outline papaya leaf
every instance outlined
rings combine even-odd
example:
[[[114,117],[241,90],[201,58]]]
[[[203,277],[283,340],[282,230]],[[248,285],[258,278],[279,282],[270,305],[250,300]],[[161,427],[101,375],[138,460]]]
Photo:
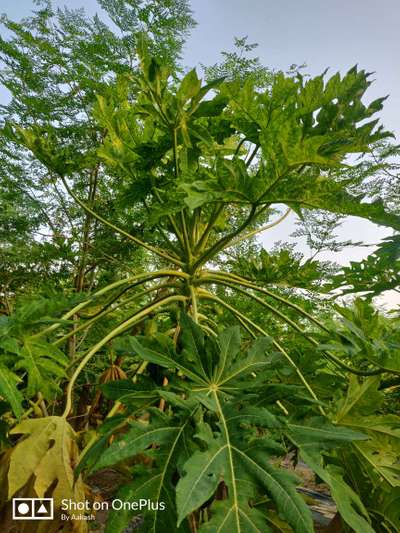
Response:
[[[318,261],[304,260],[300,254],[296,254],[289,250],[284,248],[277,251],[269,252],[263,249],[256,255],[237,258],[233,266],[235,270],[261,284],[272,284],[282,286],[309,288],[320,288],[320,282],[323,277],[323,269]]]
[[[141,358],[152,363],[157,364],[165,368],[177,368],[183,372],[194,381],[200,383],[204,383],[203,379],[194,372],[186,364],[186,366],[178,361],[174,360],[169,354],[161,353],[146,347],[137,339],[131,336],[129,340],[131,345],[131,346]]]
[[[368,442],[354,444],[355,449],[357,450],[360,456],[360,460],[366,461],[372,470],[379,475],[392,487],[400,487],[400,467],[398,461],[400,450],[400,428],[395,438],[381,435],[383,434],[374,430],[366,432],[371,438]]]
[[[23,395],[16,386],[21,383],[21,379],[13,372],[4,366],[0,366],[0,394],[10,405],[14,413],[18,418],[22,415],[23,411],[22,405],[23,399]]]
[[[361,217],[377,224],[400,229],[400,217],[385,210],[382,200],[378,199],[371,202],[367,202],[364,195],[354,196],[346,191],[346,185],[326,176],[313,173],[297,176],[289,173],[275,182],[273,186],[268,188],[268,194],[264,197],[271,203],[283,203],[293,207],[325,210],[336,214]]]
[[[370,523],[368,513],[359,497],[347,483],[343,479],[343,473],[340,468],[331,466],[324,469],[321,463],[321,455],[313,453],[305,450],[302,446],[299,446],[301,457],[308,466],[330,487],[331,495],[336,504],[341,517],[354,531],[364,531],[367,533],[373,533],[375,532]]]
[[[204,531],[218,530],[227,531],[228,524],[233,532],[261,531],[268,530],[268,523],[265,517],[251,507],[250,503],[255,495],[265,492],[272,498],[280,515],[293,529],[296,533],[310,533],[313,529],[311,514],[301,496],[298,495],[295,488],[297,479],[289,473],[276,468],[268,461],[271,450],[265,437],[255,437],[249,442],[247,432],[240,431],[242,413],[235,418],[229,406],[222,406],[215,391],[221,434],[208,442],[207,451],[196,451],[183,467],[184,475],[179,481],[176,489],[177,495],[178,524],[190,513],[198,508],[214,494],[220,482],[223,481],[227,487],[228,496],[222,505],[223,513],[219,508],[222,504],[217,504],[215,514],[211,505],[211,518]],[[244,410],[244,425],[247,414]],[[264,417],[264,425],[269,425]]]
[[[300,425],[289,422],[285,431],[289,438],[295,445],[302,459],[330,488],[332,497],[336,504],[341,517],[346,523],[356,531],[363,529],[370,533],[374,531],[371,526],[368,513],[357,494],[353,490],[344,480],[342,470],[336,466],[323,464],[323,451],[336,451],[338,447],[354,443],[367,442],[368,436],[364,434],[345,427],[335,425],[321,417],[308,420]]]
[[[352,441],[363,441],[368,439],[367,435],[349,428],[332,424],[323,417],[314,417],[305,421],[301,424],[294,424],[289,422],[287,425],[288,429],[287,432],[290,438],[300,446],[302,450],[310,448],[328,449],[339,446]]]
[[[376,251],[366,257],[363,261],[359,262],[351,261],[349,266],[344,266],[341,273],[331,279],[329,284],[331,289],[340,288],[343,294],[362,292],[370,293],[369,297],[376,296],[387,290],[395,289],[400,286],[400,235],[394,235],[384,239]]]
[[[153,407],[150,411],[152,415],[151,425],[141,421],[131,422],[128,432],[119,440],[111,445],[103,454],[101,458],[93,467],[93,471],[112,465],[131,457],[147,449],[150,445],[155,444],[160,446],[173,440],[182,431],[179,419],[172,419]]]
[[[201,526],[200,533],[213,533],[217,531],[224,533],[234,532],[239,531],[249,533],[266,533],[274,531],[268,526],[269,520],[262,512],[255,508],[244,506],[240,509],[238,514],[233,513],[229,502],[224,500],[213,502],[213,515],[210,521]]]
[[[97,435],[96,441],[83,451],[78,464],[74,471],[75,479],[79,476],[83,470],[90,470],[95,464],[104,451],[107,448],[110,437],[115,434],[117,430],[126,426],[127,420],[125,414],[120,414],[106,419],[100,427]]]
[[[54,392],[59,392],[58,379],[65,377],[65,367],[68,360],[63,352],[53,345],[42,341],[33,341],[26,339],[20,351],[20,355],[15,365],[15,369],[19,370],[22,369],[26,371],[28,376],[28,381],[26,393],[28,397],[32,397],[40,391],[46,399],[54,399]]]
[[[228,328],[219,335],[217,342],[208,338],[206,343],[202,329],[188,317],[181,319],[186,331],[182,335],[182,353],[177,353],[171,345],[169,339],[161,335],[157,335],[154,341],[137,337],[129,337],[130,345],[136,352],[143,359],[167,368],[176,368],[183,372],[190,381],[181,385],[185,390],[200,391],[208,391],[213,384],[230,394],[240,393],[244,386],[249,389],[260,387],[262,383],[263,371],[269,367],[270,363],[266,355],[272,348],[272,339],[264,337],[257,339],[246,354],[240,353],[240,331],[238,327]],[[251,376],[254,371],[258,373],[257,377]],[[154,342],[158,342],[157,349],[154,349]]]
[[[84,501],[85,497],[84,485],[81,478],[74,480],[74,467],[78,460],[78,449],[75,442],[76,436],[72,428],[64,418],[55,416],[50,416],[45,418],[31,419],[24,420],[9,432],[14,435],[23,435],[23,439],[18,442],[10,454],[8,476],[8,497],[10,498],[25,486],[29,481],[33,480],[33,489],[38,498],[43,498],[52,486],[52,496],[54,500],[55,507],[59,507],[63,499],[70,498],[74,501]]]
[[[148,512],[142,510],[138,512],[132,510],[122,509],[118,511],[111,510],[108,516],[105,531],[105,533],[122,533],[126,530],[126,526],[134,515],[140,514],[144,519],[143,528],[150,533],[162,533],[167,530],[179,533],[189,533],[189,527],[185,522],[178,527],[176,523],[175,506],[173,495],[174,488],[170,478],[170,471],[173,465],[172,462],[181,449],[178,445],[177,448],[171,447],[171,457],[160,457],[157,466],[151,468],[150,472],[146,469],[138,467],[135,471],[135,479],[130,483],[123,485],[117,492],[116,497],[124,501],[131,501],[150,500],[156,507]]]
[[[105,397],[115,401],[118,401],[130,407],[130,411],[134,406],[137,410],[147,405],[151,405],[160,395],[155,387],[154,383],[142,376],[138,376],[139,379],[135,383],[131,380],[117,380],[108,382],[101,385],[100,388]]]
[[[153,463],[150,471],[140,472],[140,469],[136,469],[133,481],[123,486],[120,490],[119,497],[129,500],[149,499],[154,502],[165,502],[165,509],[147,510],[146,517],[147,531],[158,532],[165,531],[165,525],[169,524],[174,529],[176,524],[174,497],[174,488],[173,477],[176,471],[177,457],[186,457],[188,452],[187,442],[190,438],[192,418],[186,413],[181,416],[169,416],[154,408],[149,410],[150,414],[150,423],[139,421],[132,422],[128,431],[122,438],[114,442],[92,466],[92,471],[112,465],[141,453],[153,458]],[[110,513],[107,531],[123,531],[129,519],[136,512],[116,511]],[[138,510],[141,514],[144,510]]]
[[[379,479],[383,480],[391,487],[400,487],[400,467],[398,460],[400,453],[400,417],[393,415],[380,415],[372,414],[383,393],[377,390],[378,385],[377,378],[369,378],[360,384],[354,376],[350,382],[346,396],[338,406],[336,418],[342,426],[361,431],[368,436],[368,440],[361,442],[354,442],[352,446],[358,459],[363,466]],[[378,401],[371,405],[371,400],[375,396]]]
[[[185,104],[189,100],[194,97],[199,93],[201,86],[201,81],[197,76],[196,70],[192,69],[185,75],[181,82],[176,95],[181,104]]]

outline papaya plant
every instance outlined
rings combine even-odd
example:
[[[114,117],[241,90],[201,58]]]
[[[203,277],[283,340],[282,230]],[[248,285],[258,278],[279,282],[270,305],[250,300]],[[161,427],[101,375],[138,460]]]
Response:
[[[326,396],[319,394],[318,367],[306,372],[293,349],[285,345],[285,334],[300,337],[311,361],[324,362],[333,400],[335,378],[345,387],[348,373],[366,383],[400,371],[387,358],[351,353],[320,342],[320,336],[331,332],[327,325],[280,289],[283,280],[266,251],[243,275],[228,267],[227,250],[282,222],[292,212],[301,217],[304,209],[359,217],[399,230],[400,216],[385,210],[382,201],[351,193],[353,174],[338,173],[352,166],[352,154],[365,154],[378,141],[390,136],[373,116],[383,107],[383,97],[367,105],[362,101],[370,82],[368,74],[354,67],[344,76],[306,78],[278,73],[265,90],[254,86],[250,77],[245,83],[218,79],[204,85],[193,69],[179,80],[147,53],[143,38],[140,73],[123,75],[99,92],[93,114],[99,132],[96,149],[83,152],[73,142],[59,143],[56,124],[50,123],[24,128],[9,122],[3,130],[11,142],[27,147],[83,211],[128,244],[146,251],[150,267],[98,288],[53,323],[31,335],[61,349],[72,335],[87,334],[89,339],[68,363],[63,412],[51,419],[19,422],[12,434],[46,434],[41,453],[36,455],[23,488],[41,497],[59,477],[56,468],[50,481],[43,467],[51,450],[49,439],[58,442],[46,429],[49,423],[66,438],[72,464],[75,460],[75,434],[67,421],[76,411],[74,392],[82,373],[120,337],[125,352],[139,361],[134,380],[118,380],[102,385],[102,392],[117,403],[86,449],[73,479],[68,473],[68,490],[82,492],[82,474],[103,467],[133,461],[133,481],[121,488],[121,499],[142,497],[165,502],[167,509],[145,513],[147,531],[164,531],[167,527],[179,531],[277,531],[313,532],[313,521],[308,507],[295,489],[297,480],[279,466],[280,458],[293,449],[329,486],[343,522],[355,531],[374,531],[378,522],[346,479],[339,457],[342,444],[376,452],[368,427],[361,430],[333,411]],[[95,165],[104,167],[119,186],[112,199],[112,209],[118,212],[119,225],[81,199],[77,179]],[[287,276],[293,289],[316,281],[320,273],[312,262],[305,266],[293,261]],[[10,499],[16,490],[13,460],[29,442],[23,438],[3,460],[3,479]],[[272,334],[254,315],[242,309],[246,306],[271,316],[282,326],[279,334]],[[130,518],[130,513],[109,514],[108,532],[123,531]],[[242,342],[238,328],[223,330],[217,316],[221,309],[236,321],[246,336]],[[91,342],[90,330],[113,322],[113,326]],[[148,216],[132,226],[132,214],[139,204]],[[394,454],[386,458],[383,469],[396,470]],[[292,374],[292,383],[284,384],[278,378],[282,370]],[[240,310],[225,293],[247,303]],[[6,387],[0,389],[20,418]],[[283,252],[277,262],[289,260]],[[143,324],[147,337],[139,337]],[[390,434],[397,444],[398,433]],[[140,463],[141,454],[149,459]]]
[[[327,418],[312,415],[312,407],[299,423],[295,416],[285,419],[277,404],[272,384],[273,370],[269,356],[273,350],[272,339],[260,336],[245,353],[242,349],[239,326],[235,326],[221,332],[218,338],[204,335],[201,327],[183,315],[181,320],[182,334],[178,354],[170,337],[159,334],[151,340],[145,337],[127,337],[132,349],[144,360],[169,369],[177,369],[187,378],[183,380],[176,374],[170,373],[168,390],[161,388],[145,391],[131,382],[120,381],[103,387],[107,395],[126,404],[128,413],[150,399],[159,396],[171,406],[170,412],[161,413],[158,408],[151,408],[149,424],[138,418],[128,423],[128,430],[108,448],[98,446],[89,450],[82,460],[80,469],[89,464],[92,471],[112,465],[143,452],[154,459],[151,469],[143,474],[136,470],[132,481],[120,489],[120,497],[129,500],[145,497],[166,502],[167,510],[147,513],[147,531],[160,531],[168,525],[179,531],[188,530],[184,520],[189,515],[193,530],[200,523],[200,531],[267,531],[286,521],[295,531],[308,532],[313,530],[311,513],[301,496],[296,491],[296,478],[279,468],[278,456],[283,454],[285,435],[307,436],[320,446],[328,448],[367,438],[361,432],[332,425]],[[114,512],[109,518],[109,531],[119,531],[125,526],[131,513]],[[219,488],[225,489],[226,497],[213,499]],[[299,390],[287,388],[286,393],[295,399]],[[178,483],[173,483],[177,470],[180,477]],[[148,449],[156,443],[156,450]],[[364,519],[366,529],[369,523]]]

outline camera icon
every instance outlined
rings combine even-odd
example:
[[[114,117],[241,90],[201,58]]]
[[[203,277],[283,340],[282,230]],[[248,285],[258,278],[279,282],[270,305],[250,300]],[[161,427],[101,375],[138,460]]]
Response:
[[[53,498],[13,498],[12,516],[13,520],[53,520],[54,514],[54,505]]]

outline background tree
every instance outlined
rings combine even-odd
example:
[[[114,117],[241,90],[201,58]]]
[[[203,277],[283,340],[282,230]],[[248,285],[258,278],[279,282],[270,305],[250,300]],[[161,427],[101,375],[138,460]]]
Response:
[[[136,41],[138,32],[145,30],[150,37],[149,46],[168,64],[175,66],[180,56],[185,36],[194,23],[187,1],[159,2],[109,1],[98,2],[104,13],[114,22],[113,29],[97,15],[89,19],[82,10],[53,9],[50,1],[41,1],[35,15],[17,24],[3,15],[2,22],[10,37],[0,39],[0,51],[2,64],[1,81],[11,94],[10,102],[1,108],[2,122],[12,119],[24,127],[47,124],[52,127],[52,134],[72,157],[91,159],[91,163],[74,176],[73,189],[83,194],[87,202],[113,218],[117,212],[114,206],[115,177],[107,174],[94,153],[104,134],[90,116],[98,93],[102,92],[109,81],[125,73],[133,73],[137,67]],[[1,142],[2,159],[1,174],[1,208],[4,223],[1,244],[5,259],[1,268],[3,309],[8,313],[10,302],[17,291],[28,292],[43,285],[80,291],[90,288],[98,276],[108,278],[116,272],[127,249],[112,239],[113,232],[97,224],[90,215],[77,210],[51,172],[21,148],[3,138]],[[144,258],[135,249],[125,260],[135,265]],[[141,212],[134,215],[139,219],[145,215]]]

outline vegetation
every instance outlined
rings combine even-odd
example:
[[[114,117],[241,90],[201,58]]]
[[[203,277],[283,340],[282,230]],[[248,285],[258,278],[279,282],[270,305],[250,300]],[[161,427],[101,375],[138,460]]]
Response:
[[[56,517],[49,529],[88,531],[86,520],[60,521],[62,499],[97,501],[93,479],[110,471],[119,475],[115,497],[127,502],[150,500],[145,510],[129,507],[108,512],[106,532],[122,532],[140,515],[142,531],[241,532],[275,531],[313,533],[315,522],[299,478],[283,462],[304,462],[328,488],[337,508],[336,531],[395,532],[400,529],[400,435],[399,422],[400,330],[397,312],[383,313],[374,306],[372,297],[398,288],[400,214],[395,200],[399,193],[391,136],[377,121],[385,99],[364,103],[371,76],[356,66],[343,75],[308,77],[295,68],[287,73],[269,71],[256,61],[225,54],[223,63],[206,69],[207,83],[193,69],[184,74],[177,63],[185,34],[194,23],[185,1],[152,2],[99,1],[123,35],[118,37],[97,17],[89,23],[81,12],[55,11],[45,1],[34,17],[19,24],[3,20],[15,37],[0,41],[3,63],[2,83],[12,92],[11,104],[3,107],[1,187],[0,198],[3,208],[1,293],[3,313],[0,320],[1,500],[5,517],[12,497],[54,497]],[[340,250],[354,243],[337,241],[333,231],[346,216],[356,216],[395,230],[365,261],[344,268],[316,259],[321,250]],[[305,236],[314,254],[307,259],[283,242],[267,252],[255,238],[294,214],[298,217],[297,236]],[[254,48],[241,38],[235,43],[246,54]],[[357,294],[351,305],[337,298],[346,294]],[[43,531],[40,520],[29,531]]]

